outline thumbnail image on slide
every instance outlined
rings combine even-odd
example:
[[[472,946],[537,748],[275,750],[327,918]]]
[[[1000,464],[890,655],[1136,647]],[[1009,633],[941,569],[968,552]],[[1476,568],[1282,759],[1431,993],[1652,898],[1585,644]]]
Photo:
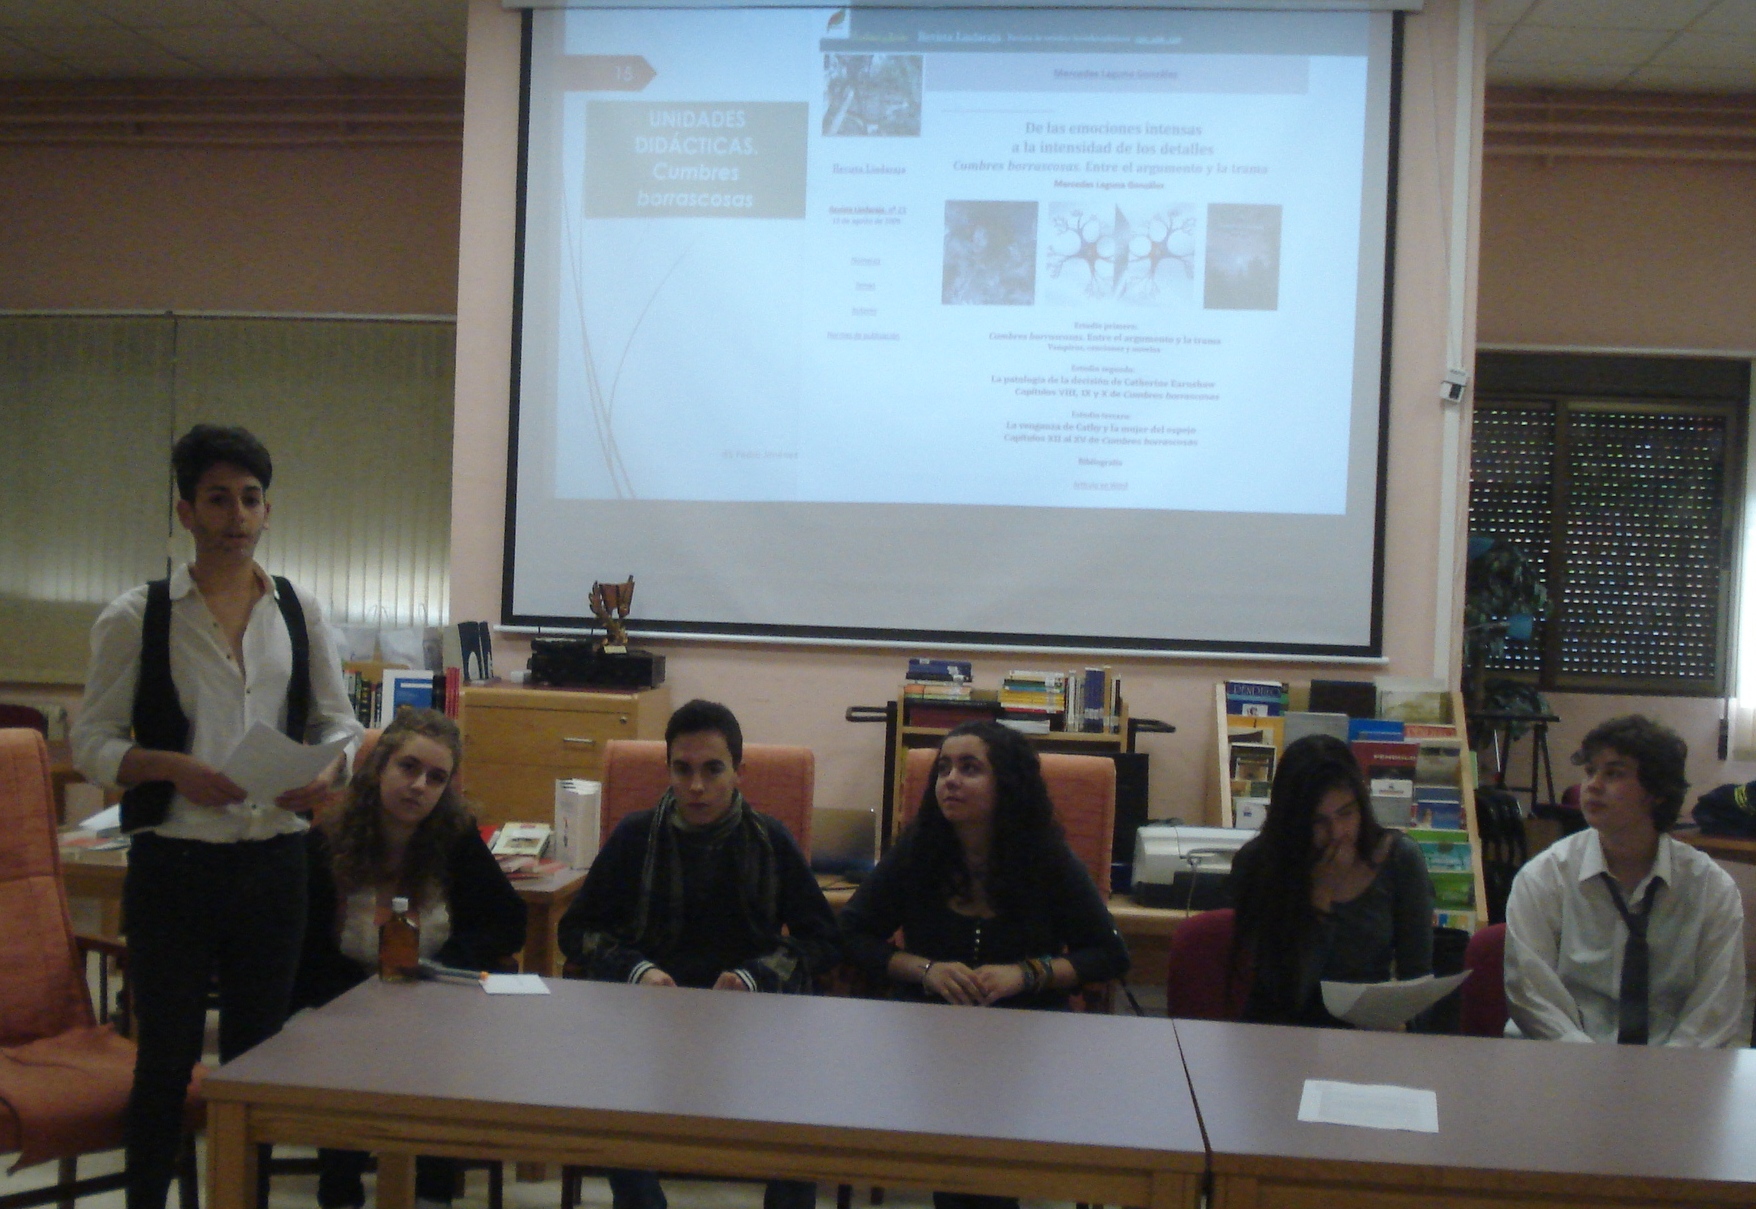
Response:
[[[918,54],[856,54],[834,53],[824,55],[825,103],[822,127],[823,136],[880,137],[920,137],[922,124],[923,57]]]
[[[1208,309],[1254,310],[1278,310],[1282,210],[1281,205],[1213,203],[1208,205],[1208,221],[1204,307]]]
[[[1037,202],[960,200],[945,202],[945,222],[942,302],[947,305],[1032,305],[1035,300],[1038,206]]]
[[[1121,205],[1054,203],[1048,207],[1045,237],[1042,301],[1046,304],[1076,305],[1093,301],[1111,301],[1144,306],[1192,306],[1196,255],[1199,242],[1197,208],[1194,204],[1134,204],[1125,210]]]

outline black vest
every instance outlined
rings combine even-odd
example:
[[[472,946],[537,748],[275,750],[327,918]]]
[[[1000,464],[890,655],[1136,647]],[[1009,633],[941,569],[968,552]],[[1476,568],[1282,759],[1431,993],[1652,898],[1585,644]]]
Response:
[[[191,726],[180,704],[171,675],[170,656],[171,603],[168,578],[149,582],[143,623],[141,652],[131,720],[135,745],[148,749],[187,752]],[[274,580],[279,607],[291,641],[292,661],[286,696],[286,733],[297,742],[304,743],[310,700],[309,638],[303,611],[290,581],[277,575]],[[121,827],[125,834],[164,823],[176,785],[166,780],[138,784],[126,790],[121,801]]]

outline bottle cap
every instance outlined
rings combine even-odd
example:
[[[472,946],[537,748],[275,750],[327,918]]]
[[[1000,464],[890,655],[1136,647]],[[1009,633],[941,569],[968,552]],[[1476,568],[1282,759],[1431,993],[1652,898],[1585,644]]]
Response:
[[[409,909],[409,900],[405,897],[399,896],[393,898],[391,902],[391,908],[394,914],[406,914]]]

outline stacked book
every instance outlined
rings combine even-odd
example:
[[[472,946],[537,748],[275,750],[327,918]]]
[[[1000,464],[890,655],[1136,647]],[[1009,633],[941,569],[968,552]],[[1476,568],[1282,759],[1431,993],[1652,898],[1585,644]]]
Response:
[[[1004,677],[999,692],[1002,723],[1025,733],[1042,734],[1058,728],[1055,723],[1064,722],[1067,709],[1067,673],[1029,670],[1013,670]]]
[[[1070,732],[1099,734],[1117,733],[1120,723],[1120,681],[1111,668],[1106,666],[1071,670],[1066,674],[1067,698],[1065,729]]]
[[[999,713],[998,694],[991,690],[980,690],[973,688],[971,663],[965,661],[921,658],[911,658],[903,689],[904,725],[942,729],[949,729],[968,721],[995,718]]]

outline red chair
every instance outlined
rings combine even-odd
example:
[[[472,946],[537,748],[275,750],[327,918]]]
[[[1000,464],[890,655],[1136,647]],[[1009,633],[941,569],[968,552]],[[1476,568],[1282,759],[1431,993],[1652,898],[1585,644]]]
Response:
[[[1191,917],[1177,925],[1170,938],[1166,988],[1167,1015],[1179,1018],[1234,1021],[1239,1019],[1248,996],[1250,980],[1246,971],[1233,980],[1229,968],[1234,926],[1234,910],[1227,908],[1207,911]]]
[[[809,859],[814,789],[814,753],[807,747],[765,744],[745,744],[739,780],[742,793],[752,806],[784,824],[805,856]],[[626,815],[655,806],[670,784],[665,742],[656,740],[612,740],[605,749],[600,816],[600,842],[606,842],[616,826]]]
[[[1461,1030],[1464,1035],[1502,1037],[1508,1017],[1504,988],[1504,949],[1506,928],[1504,924],[1493,924],[1481,929],[1471,936],[1465,951],[1465,967],[1470,973],[1461,988]]]
[[[40,710],[28,705],[9,703],[0,703],[0,728],[26,728],[33,729],[46,737],[48,733],[48,723],[46,715]]]
[[[56,1202],[68,1207],[75,1197],[122,1188],[122,1174],[78,1178],[77,1157],[120,1146],[135,1063],[135,1045],[94,1014],[84,973],[84,952],[124,958],[125,948],[117,942],[75,935],[72,928],[61,874],[46,743],[34,729],[0,729],[0,921],[0,1078],[0,1155],[18,1153],[15,1168],[58,1159],[59,1183],[4,1198],[9,1208]],[[186,1138],[178,1169],[181,1205],[193,1209],[196,1196],[194,1150]],[[198,1067],[191,1089],[187,1124],[194,1129],[202,1116]]]

